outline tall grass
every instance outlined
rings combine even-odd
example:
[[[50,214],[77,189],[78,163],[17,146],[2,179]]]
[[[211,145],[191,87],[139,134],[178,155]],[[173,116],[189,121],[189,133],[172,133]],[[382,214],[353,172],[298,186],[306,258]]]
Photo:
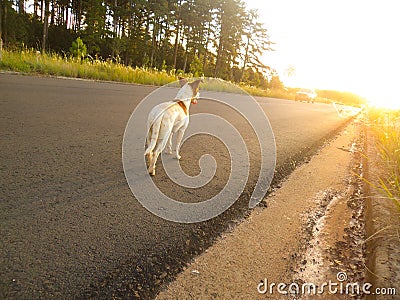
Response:
[[[3,56],[0,62],[0,69],[28,73],[90,79],[154,85],[159,86],[167,84],[176,81],[179,75],[172,71],[168,72],[151,68],[143,68],[126,66],[120,63],[112,61],[103,61],[95,59],[89,60],[80,60],[70,57],[62,56],[58,54],[43,54],[32,49],[25,49],[21,51],[13,51],[3,50]],[[255,96],[288,98],[285,92],[274,90],[266,90],[252,86],[244,85],[239,86],[222,80],[209,80],[201,88],[208,90],[235,93],[243,93],[243,91]],[[192,77],[192,74],[178,74],[187,77]]]
[[[137,83],[141,84],[162,85],[176,80],[176,76],[173,74],[153,69],[141,68],[134,68],[110,61],[90,60],[81,61],[70,57],[66,57],[56,54],[42,54],[34,50],[12,51],[3,50],[3,57],[0,63],[0,68],[13,71],[31,73],[89,79]]]
[[[390,200],[392,200],[400,212],[400,111],[381,110],[375,109],[370,109],[368,113],[368,119],[377,141],[376,147],[385,167],[385,173],[384,178],[380,177],[378,187]]]

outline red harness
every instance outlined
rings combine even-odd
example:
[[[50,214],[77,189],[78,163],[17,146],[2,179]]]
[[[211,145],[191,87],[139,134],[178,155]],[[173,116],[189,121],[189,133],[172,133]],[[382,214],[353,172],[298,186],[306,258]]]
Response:
[[[177,101],[177,104],[181,107],[185,114],[186,115],[188,115],[187,108],[183,101]]]

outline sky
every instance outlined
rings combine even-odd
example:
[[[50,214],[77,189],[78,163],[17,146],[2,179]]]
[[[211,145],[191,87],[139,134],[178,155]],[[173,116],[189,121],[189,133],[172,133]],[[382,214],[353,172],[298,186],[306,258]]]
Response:
[[[274,52],[263,53],[263,62],[277,70],[281,79],[286,86],[301,87],[307,87],[319,89],[331,89],[354,92],[373,101],[385,101],[394,102],[393,97],[400,103],[400,94],[397,88],[400,69],[400,22],[397,0],[301,0],[245,0],[248,8],[258,8],[260,19],[268,30],[271,41],[275,42]],[[295,70],[295,75],[290,77],[284,75],[289,66],[293,66]]]

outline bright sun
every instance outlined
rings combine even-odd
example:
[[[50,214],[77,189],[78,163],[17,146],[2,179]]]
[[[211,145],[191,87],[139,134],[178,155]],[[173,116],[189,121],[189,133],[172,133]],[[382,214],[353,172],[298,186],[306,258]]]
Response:
[[[390,93],[386,92],[387,93],[382,93],[382,91],[378,91],[377,93],[371,93],[369,97],[367,95],[367,99],[370,105],[374,107],[381,108],[391,109],[395,110],[399,110],[400,108],[400,97],[394,91]]]
[[[377,99],[375,100],[369,100],[370,105],[379,108],[385,108],[389,109],[398,110],[400,109],[400,102],[399,100],[391,99]]]
[[[265,63],[276,70],[287,86],[300,87],[312,87],[318,89],[349,91],[366,98],[372,106],[393,109],[400,109],[400,95],[398,91],[398,78],[397,74],[400,69],[400,44],[396,38],[400,24],[400,19],[395,5],[397,1],[384,1],[385,5],[377,5],[377,1],[348,1],[344,0],[328,1],[309,0],[305,1],[268,1],[244,0],[253,8],[258,8],[261,17],[260,21],[264,22],[274,44],[272,48],[277,51],[267,51],[263,56]],[[288,71],[292,65],[295,69],[290,76]]]

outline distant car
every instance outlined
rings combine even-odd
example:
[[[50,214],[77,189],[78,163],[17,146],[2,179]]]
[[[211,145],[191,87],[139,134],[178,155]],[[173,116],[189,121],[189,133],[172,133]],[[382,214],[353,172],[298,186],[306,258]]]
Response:
[[[316,92],[312,89],[300,89],[300,90],[296,92],[295,99],[295,101],[305,101],[309,102],[314,103],[317,96]]]

